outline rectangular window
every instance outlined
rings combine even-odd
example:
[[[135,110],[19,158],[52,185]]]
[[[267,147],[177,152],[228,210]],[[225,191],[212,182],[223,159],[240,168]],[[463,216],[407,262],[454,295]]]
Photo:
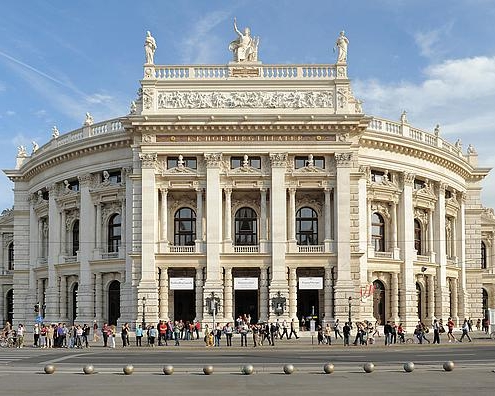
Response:
[[[197,158],[195,157],[184,157],[183,159],[182,157],[183,164],[185,167],[193,169],[197,169]],[[179,158],[177,157],[168,157],[167,160],[167,168],[170,169],[178,167],[179,163]]]
[[[78,192],[80,190],[79,185],[79,181],[75,180],[69,182],[69,187],[71,191]]]
[[[421,180],[417,179],[415,179],[414,182],[414,190],[418,190],[424,188],[425,186],[425,182]]]
[[[261,169],[261,158],[259,157],[248,157],[246,161],[243,157],[231,157],[231,169],[235,169],[241,167],[245,165],[256,169]]]
[[[300,156],[296,156],[294,161],[295,169],[300,169],[311,165],[318,168],[325,169],[325,161],[324,157],[320,156],[316,156],[312,158],[312,165],[310,159],[307,157]]]
[[[109,181],[112,183],[116,183],[114,184],[121,183],[121,172],[119,171],[113,171],[109,172]]]
[[[378,183],[380,183],[383,179],[384,172],[375,170],[371,170],[371,181]]]

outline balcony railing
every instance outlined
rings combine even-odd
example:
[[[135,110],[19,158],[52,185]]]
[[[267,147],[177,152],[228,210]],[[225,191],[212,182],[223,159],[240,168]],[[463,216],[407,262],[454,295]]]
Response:
[[[393,253],[391,252],[385,252],[375,251],[374,254],[375,258],[383,258],[392,259],[393,257]]]
[[[119,258],[119,253],[117,252],[111,252],[109,253],[102,253],[102,259],[108,259]]]
[[[298,252],[301,253],[323,253],[324,251],[324,245],[298,245]]]
[[[417,261],[424,262],[430,262],[430,256],[426,255],[417,255]]]
[[[171,245],[169,248],[170,253],[194,253],[196,248],[194,245],[190,246]]]
[[[234,245],[233,248],[234,249],[234,253],[259,253],[259,245],[246,245],[238,246]]]

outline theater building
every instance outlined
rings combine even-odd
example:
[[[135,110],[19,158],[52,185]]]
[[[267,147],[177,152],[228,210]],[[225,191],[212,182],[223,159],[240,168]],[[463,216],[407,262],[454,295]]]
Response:
[[[148,53],[138,97],[132,102],[129,115],[96,123],[88,113],[81,129],[60,134],[55,127],[46,143],[30,153],[20,146],[14,169],[4,170],[14,185],[14,207],[0,216],[0,319],[31,324],[39,315],[49,322],[155,322],[160,319],[212,321],[212,307],[219,322],[231,322],[240,315],[249,314],[254,322],[314,317],[321,321],[393,320],[411,327],[420,319],[429,324],[433,318],[483,318],[488,307],[495,307],[494,212],[481,206],[481,182],[491,169],[479,167],[476,149],[447,142],[438,127],[429,131],[413,127],[404,113],[395,121],[366,114],[352,90],[348,74],[347,45],[340,47],[336,64],[267,65],[258,60],[256,49],[231,46],[235,59],[223,65],[154,65],[154,50]]]

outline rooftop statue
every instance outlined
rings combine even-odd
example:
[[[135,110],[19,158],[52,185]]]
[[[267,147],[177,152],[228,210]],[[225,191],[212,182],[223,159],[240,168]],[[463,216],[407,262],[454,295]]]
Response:
[[[147,31],[147,33],[144,45],[145,51],[146,64],[154,64],[154,54],[156,50],[157,47],[155,39],[152,36],[150,31]]]
[[[94,120],[92,115],[88,112],[87,112],[85,117],[84,126],[90,126],[94,124]]]
[[[58,138],[60,134],[58,129],[57,126],[53,126],[52,131],[52,137],[53,139],[57,139]]]
[[[234,57],[234,61],[239,62],[256,62],[258,55],[258,51],[259,37],[251,37],[250,29],[247,26],[244,30],[244,33],[242,33],[238,30],[236,22],[236,18],[234,18],[234,30],[237,34],[238,38],[229,44],[229,50],[233,52]]]
[[[341,31],[336,41],[336,47],[338,51],[337,62],[338,63],[346,63],[347,61],[347,56],[349,40],[348,39],[345,35],[345,31]]]

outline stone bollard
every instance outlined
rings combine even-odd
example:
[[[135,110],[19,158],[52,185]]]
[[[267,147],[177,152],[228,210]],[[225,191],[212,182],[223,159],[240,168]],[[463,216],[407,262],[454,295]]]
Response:
[[[254,372],[254,368],[253,365],[249,364],[245,365],[244,365],[242,369],[242,373],[245,375],[250,375]]]
[[[174,371],[174,367],[171,365],[165,365],[163,368],[163,373],[166,375],[172,375]]]
[[[326,363],[323,367],[324,373],[327,374],[332,374],[334,371],[334,365],[331,363]]]
[[[53,364],[48,364],[44,366],[44,372],[47,374],[53,374],[55,372],[56,368]]]
[[[133,374],[134,370],[134,367],[131,365],[127,365],[123,367],[123,372],[125,375],[129,375]]]
[[[94,373],[94,366],[90,364],[83,366],[83,370],[84,374],[85,374],[89,375]]]
[[[372,362],[368,362],[363,365],[363,368],[366,373],[370,373],[374,371],[375,369],[375,367],[373,363]]]
[[[454,362],[452,361],[445,361],[443,365],[443,369],[446,371],[453,371],[454,367]]]
[[[403,367],[404,371],[408,373],[413,371],[415,367],[414,363],[412,362],[406,362],[408,363],[404,363]]]
[[[291,364],[285,364],[283,368],[284,373],[289,375],[293,373],[294,371],[294,366]]]
[[[211,365],[207,365],[203,367],[203,373],[206,375],[210,375],[212,374],[214,370],[213,371],[213,366]]]

